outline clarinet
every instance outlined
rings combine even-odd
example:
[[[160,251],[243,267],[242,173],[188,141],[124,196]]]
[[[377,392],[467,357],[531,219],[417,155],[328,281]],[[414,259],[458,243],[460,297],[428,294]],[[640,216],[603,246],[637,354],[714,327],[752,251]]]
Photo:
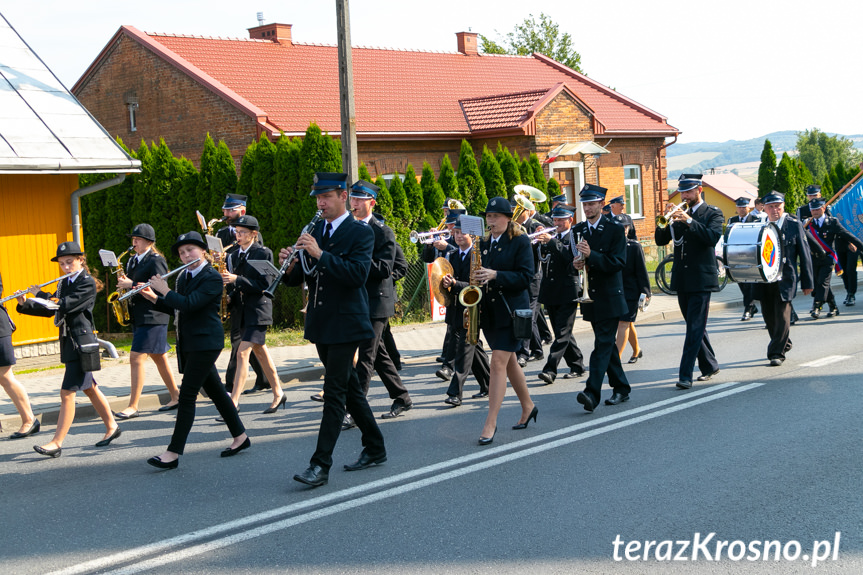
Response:
[[[285,274],[288,273],[296,262],[296,258],[300,256],[301,250],[297,250],[298,239],[293,246],[292,252],[289,256],[283,263],[272,283],[263,291],[263,295],[273,300],[277,288]],[[301,230],[300,236],[307,233],[310,234],[316,225],[321,219],[322,210],[319,210],[308,224]]]

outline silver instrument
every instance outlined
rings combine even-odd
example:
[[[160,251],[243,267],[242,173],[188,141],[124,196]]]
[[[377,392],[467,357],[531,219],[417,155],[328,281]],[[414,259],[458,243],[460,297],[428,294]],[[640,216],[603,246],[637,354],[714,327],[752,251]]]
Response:
[[[535,244],[539,242],[539,236],[545,234],[550,234],[551,238],[555,238],[559,235],[555,228],[542,228],[530,234],[527,234],[527,236],[531,241],[532,244]]]
[[[451,236],[450,231],[445,229],[441,230],[435,230],[421,233],[416,231],[411,231],[409,237],[411,243],[431,244],[437,241],[447,241]]]
[[[71,272],[62,276],[40,284],[34,286],[39,288],[55,283],[59,282],[73,275],[78,272]],[[29,289],[19,290],[10,295],[0,299],[0,305],[6,302],[16,298],[29,292]]]
[[[119,297],[118,301],[124,301],[139,293],[151,285],[149,281],[129,291]],[[175,269],[160,277],[166,280],[172,276],[176,275],[180,272],[201,261],[200,257]]]
[[[304,272],[311,276],[311,270],[306,271],[305,261],[302,257],[303,250],[298,250],[297,246],[299,238],[292,247],[292,251],[288,258],[286,258],[279,270],[277,275],[268,287],[263,291],[263,295],[270,299],[275,298],[275,292],[281,282],[282,277],[291,270],[298,257],[302,263]],[[311,234],[317,224],[322,218],[322,210],[318,210],[308,224],[301,230],[300,235],[307,234]]]
[[[588,294],[589,287],[588,284],[588,275],[585,261],[585,266],[583,270],[583,276],[581,271],[578,272],[579,278],[582,288],[582,295],[574,301],[581,303],[592,303],[593,301]],[[582,239],[580,233],[576,234],[573,230],[570,235],[570,246],[574,255],[574,259],[580,261],[584,259],[584,254],[583,254],[577,250],[576,246]]]

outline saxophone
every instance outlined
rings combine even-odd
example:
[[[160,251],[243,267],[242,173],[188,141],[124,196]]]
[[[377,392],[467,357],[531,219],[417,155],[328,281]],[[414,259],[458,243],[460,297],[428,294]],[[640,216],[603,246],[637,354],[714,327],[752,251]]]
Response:
[[[230,311],[228,305],[228,301],[227,286],[223,286],[223,292],[220,304],[220,317],[223,323],[230,318]],[[219,260],[218,271],[220,275],[221,275],[227,272],[227,263],[228,255],[227,251],[239,243],[235,241],[227,247],[219,254],[218,262]]]
[[[478,305],[482,298],[482,290],[479,286],[480,283],[476,277],[476,273],[481,267],[481,259],[479,247],[476,236],[471,236],[473,244],[473,248],[471,252],[469,285],[461,290],[458,297],[459,303],[466,308],[464,312],[463,325],[467,332],[467,336],[468,342],[472,345],[476,345],[479,340],[479,333],[480,313]]]
[[[112,307],[114,314],[119,325],[124,327],[128,326],[131,320],[130,316],[128,299],[119,299],[128,290],[119,288],[108,296],[107,301]],[[122,263],[122,259],[130,254],[134,253],[134,247],[130,247],[117,258],[118,263],[117,267],[112,270],[112,273],[118,276],[124,272]]]

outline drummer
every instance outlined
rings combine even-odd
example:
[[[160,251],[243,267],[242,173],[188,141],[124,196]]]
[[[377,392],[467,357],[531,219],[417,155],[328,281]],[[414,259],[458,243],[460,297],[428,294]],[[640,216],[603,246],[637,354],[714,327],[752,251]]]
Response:
[[[744,310],[740,321],[749,321],[758,311],[752,297],[752,284],[741,281],[738,285],[743,296],[743,306]],[[736,199],[735,202],[736,215],[727,220],[726,235],[734,224],[738,223],[749,222],[749,209],[750,199],[744,196]]]
[[[811,257],[807,239],[801,222],[793,216],[784,212],[784,195],[774,191],[764,197],[765,210],[769,222],[774,223],[779,227],[781,233],[783,266],[780,281],[753,284],[753,297],[761,301],[763,315],[770,337],[767,354],[771,366],[781,366],[785,359],[785,355],[792,347],[790,336],[791,314],[791,302],[796,294],[798,278],[797,269],[799,260],[800,275],[799,279],[804,294],[809,295],[814,289]]]

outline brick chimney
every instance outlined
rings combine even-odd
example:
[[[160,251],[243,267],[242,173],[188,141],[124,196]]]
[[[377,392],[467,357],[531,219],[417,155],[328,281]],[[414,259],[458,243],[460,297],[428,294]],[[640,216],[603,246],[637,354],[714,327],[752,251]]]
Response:
[[[456,32],[457,38],[458,52],[462,53],[469,56],[473,56],[478,55],[477,33],[469,32]]]
[[[251,39],[261,39],[270,40],[279,44],[290,45],[292,44],[291,24],[270,23],[247,29]]]

